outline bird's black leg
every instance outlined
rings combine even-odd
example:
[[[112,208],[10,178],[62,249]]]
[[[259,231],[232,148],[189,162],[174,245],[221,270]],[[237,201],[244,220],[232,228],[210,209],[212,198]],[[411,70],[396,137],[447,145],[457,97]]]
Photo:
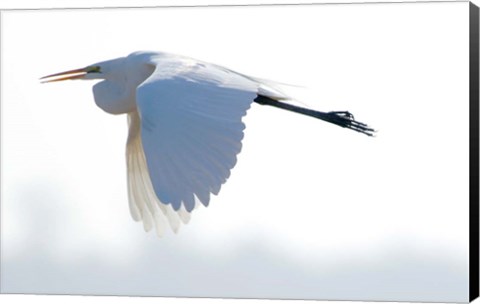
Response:
[[[356,121],[351,113],[347,111],[340,111],[322,112],[309,109],[282,102],[266,96],[258,95],[253,101],[257,103],[263,105],[268,105],[294,112],[313,117],[323,120],[336,125],[356,131],[364,134],[372,137],[376,130],[363,123]]]

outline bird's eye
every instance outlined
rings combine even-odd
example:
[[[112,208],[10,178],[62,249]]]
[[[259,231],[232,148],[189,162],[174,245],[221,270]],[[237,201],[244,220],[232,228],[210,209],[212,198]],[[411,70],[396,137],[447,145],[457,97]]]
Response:
[[[91,66],[93,67],[89,67],[87,73],[98,73],[102,72],[100,70],[100,66]]]

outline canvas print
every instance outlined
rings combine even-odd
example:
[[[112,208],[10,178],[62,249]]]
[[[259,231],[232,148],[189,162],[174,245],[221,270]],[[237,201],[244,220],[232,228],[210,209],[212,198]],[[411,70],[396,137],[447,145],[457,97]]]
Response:
[[[11,293],[202,297],[383,301],[468,302],[478,294],[478,129],[478,86],[478,8],[468,2],[443,2],[435,3],[401,3],[167,7],[119,9],[2,11],[1,154],[1,293]]]

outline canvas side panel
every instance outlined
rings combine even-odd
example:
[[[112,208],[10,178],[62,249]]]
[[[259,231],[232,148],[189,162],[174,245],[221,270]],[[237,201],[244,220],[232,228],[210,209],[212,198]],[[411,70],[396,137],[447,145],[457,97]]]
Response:
[[[469,253],[470,257],[469,262],[470,272],[469,300],[472,301],[479,296],[479,10],[477,6],[470,2],[469,10],[470,18],[469,28],[470,34],[470,126],[470,240]]]

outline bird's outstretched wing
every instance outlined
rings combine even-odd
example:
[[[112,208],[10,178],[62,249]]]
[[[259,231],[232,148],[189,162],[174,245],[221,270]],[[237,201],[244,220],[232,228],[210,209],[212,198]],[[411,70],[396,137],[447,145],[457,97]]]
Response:
[[[235,73],[216,66],[200,63],[196,63],[174,71],[157,67],[154,73],[137,88],[137,100],[138,118],[130,113],[130,133],[127,154],[130,205],[133,217],[137,220],[143,219],[145,228],[149,230],[153,225],[157,225],[157,232],[162,231],[165,221],[160,215],[166,215],[173,229],[179,225],[178,217],[185,222],[198,201],[207,207],[211,193],[218,194],[222,185],[227,179],[241,149],[244,126],[242,119],[257,94],[257,83]]]
[[[143,221],[145,231],[150,231],[154,226],[158,236],[163,235],[168,225],[177,233],[181,222],[185,224],[189,222],[190,218],[190,214],[183,208],[177,211],[173,210],[171,206],[160,203],[154,191],[150,178],[141,139],[140,130],[140,119],[137,112],[128,113],[129,133],[126,154],[127,164],[128,194],[130,211],[132,216],[135,221]]]

